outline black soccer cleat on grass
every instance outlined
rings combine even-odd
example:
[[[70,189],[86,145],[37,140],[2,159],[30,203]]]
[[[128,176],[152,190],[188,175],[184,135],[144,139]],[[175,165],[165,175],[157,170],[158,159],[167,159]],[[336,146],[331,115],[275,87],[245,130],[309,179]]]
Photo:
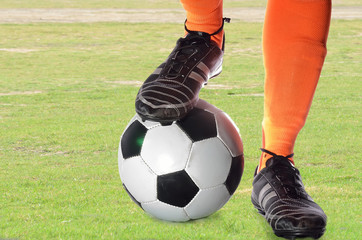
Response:
[[[145,120],[150,120],[162,122],[171,122],[182,118],[196,105],[201,88],[207,83],[208,79],[216,76],[221,73],[223,58],[223,49],[220,49],[216,43],[210,37],[222,31],[223,25],[219,30],[212,34],[201,32],[197,32],[188,30],[185,24],[185,28],[188,32],[187,36],[178,40],[175,47],[167,59],[148,77],[139,90],[135,101],[136,112]],[[224,21],[229,21],[229,19],[224,19]]]
[[[264,149],[261,150],[273,156],[266,163],[266,168],[262,169],[254,178],[252,195],[251,199],[254,206],[265,218],[268,222],[277,236],[292,239],[306,237],[319,238],[324,234],[326,225],[327,217],[323,211],[306,192],[299,172],[288,159],[294,155],[290,155],[285,157],[273,153]]]

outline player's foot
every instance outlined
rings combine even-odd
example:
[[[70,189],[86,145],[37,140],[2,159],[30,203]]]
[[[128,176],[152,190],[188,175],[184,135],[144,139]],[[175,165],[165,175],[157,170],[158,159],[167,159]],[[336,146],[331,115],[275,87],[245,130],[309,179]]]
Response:
[[[211,40],[211,36],[218,33],[222,30],[222,26],[218,31],[212,34],[201,32],[190,31],[185,28],[188,32],[187,36],[178,40],[175,47],[165,62],[160,65],[145,81],[138,92],[135,104],[136,112],[144,119],[162,122],[169,122],[183,118],[195,105],[197,102],[200,89],[207,83],[208,79],[216,76],[221,73],[223,57],[223,49],[220,49],[216,43]]]
[[[292,239],[299,237],[307,237],[318,238],[322,236],[325,231],[327,217],[323,211],[306,192],[299,172],[288,159],[293,156],[291,155],[284,157],[273,153],[264,149],[261,150],[273,156],[266,163],[266,167],[254,176],[252,196],[251,199],[254,206],[265,218],[269,223],[277,236]]]

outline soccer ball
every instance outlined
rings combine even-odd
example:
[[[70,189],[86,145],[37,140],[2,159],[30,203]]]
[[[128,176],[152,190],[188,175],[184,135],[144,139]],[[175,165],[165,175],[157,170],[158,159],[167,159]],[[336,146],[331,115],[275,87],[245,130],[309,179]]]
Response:
[[[148,121],[142,121],[140,116],[136,114],[129,123],[121,137],[118,156],[119,172],[124,188],[134,202],[150,215],[163,220],[180,222],[207,217],[225,205],[238,187],[244,169],[243,145],[237,128],[227,114],[207,102],[200,99],[194,109],[184,118],[167,125],[162,125],[158,122]]]

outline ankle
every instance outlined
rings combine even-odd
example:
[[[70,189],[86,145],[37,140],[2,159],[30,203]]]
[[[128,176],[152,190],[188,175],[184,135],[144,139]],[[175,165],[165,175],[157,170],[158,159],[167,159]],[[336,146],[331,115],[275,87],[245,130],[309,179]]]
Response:
[[[187,21],[187,19],[186,18],[184,26],[185,30],[185,33],[199,32],[203,32],[209,34],[210,36],[210,40],[216,43],[221,50],[224,50],[224,29],[223,31],[224,22],[230,22],[230,18],[222,18],[221,25],[217,30],[216,28],[216,31],[214,26],[212,27],[205,24],[200,25],[198,24],[194,24]]]
[[[277,152],[274,152],[261,148],[262,154],[260,158],[259,165],[257,171],[258,174],[262,169],[264,169],[266,166],[267,161],[273,157],[280,156],[285,156],[294,166],[293,155],[295,154],[286,154],[280,153],[276,151]]]
[[[211,36],[211,40],[215,42],[221,50],[223,50],[224,40],[224,36],[223,38],[224,32],[224,30],[221,31],[221,32],[215,35],[213,35]]]

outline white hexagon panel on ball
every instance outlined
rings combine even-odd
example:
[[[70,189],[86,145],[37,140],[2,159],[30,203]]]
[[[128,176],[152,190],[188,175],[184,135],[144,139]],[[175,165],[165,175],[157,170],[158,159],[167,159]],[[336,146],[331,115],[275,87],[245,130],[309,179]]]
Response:
[[[210,215],[218,210],[225,205],[231,196],[228,191],[225,185],[222,184],[216,187],[205,189],[201,189],[195,197],[185,208],[187,215],[192,219],[197,219],[209,216]]]
[[[148,213],[153,216],[159,219],[167,221],[182,222],[184,222],[190,220],[185,211],[184,208],[176,207],[162,202],[158,200],[156,201],[142,204],[142,208]]]
[[[188,163],[186,167],[186,171],[197,185],[202,189],[216,186],[221,184],[225,182],[228,176],[231,167],[232,157],[230,153],[221,140],[215,137],[194,143],[191,152],[190,158]]]
[[[160,175],[169,173],[179,171],[185,168],[188,158],[192,143],[188,136],[175,124],[167,126],[159,126],[148,130],[145,139],[142,146],[141,155],[147,164],[157,175]]]
[[[122,170],[121,168],[120,173],[121,180],[124,185],[127,189],[138,202],[148,202],[157,200],[156,189],[156,185],[157,177],[145,163],[140,156],[124,159]]]

